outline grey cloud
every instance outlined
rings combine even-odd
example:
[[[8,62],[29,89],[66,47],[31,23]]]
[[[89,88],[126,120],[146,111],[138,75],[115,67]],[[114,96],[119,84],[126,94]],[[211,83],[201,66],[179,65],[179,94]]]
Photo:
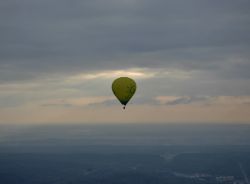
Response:
[[[20,99],[19,97],[7,96],[4,97],[4,98],[0,96],[0,103],[1,101],[0,106],[0,108],[4,108],[2,107],[6,108],[19,106],[23,104],[24,103],[24,99]]]
[[[66,108],[73,107],[73,105],[68,103],[45,103],[47,104],[42,104],[41,107],[65,107]]]
[[[212,97],[202,97],[196,96],[198,97],[193,96],[191,97],[181,97],[171,101],[167,102],[166,105],[176,105],[185,104],[189,104],[199,102],[207,102],[212,99],[210,98]]]
[[[115,100],[106,100],[102,102],[92,103],[88,104],[87,107],[94,107],[109,106],[117,105],[120,103],[118,101],[114,99]]]
[[[159,105],[159,104],[155,99],[151,98],[143,97],[141,96],[139,97],[135,95],[135,97],[134,95],[130,101],[129,101],[128,105]],[[96,103],[92,103],[87,106],[89,107],[95,107],[102,106],[106,106],[121,105],[119,101],[117,99],[113,99],[111,100],[106,100],[102,102]]]
[[[35,79],[52,75],[56,73],[63,75],[68,75],[82,71],[112,69],[120,69],[132,67],[167,68],[172,68],[186,70],[200,70],[205,72],[207,81],[217,86],[222,81],[230,78],[234,80],[239,79],[249,80],[250,40],[249,34],[250,30],[250,2],[246,0],[222,0],[218,1],[200,0],[185,1],[181,0],[136,0],[121,1],[113,0],[75,0],[71,1],[63,0],[45,0],[41,1],[35,0],[25,0],[21,1],[9,0],[10,1],[0,1],[0,83],[15,81]],[[197,78],[184,85],[187,91],[195,84],[203,85]],[[199,86],[198,90],[207,86]],[[178,82],[173,85],[178,88]],[[245,85],[250,83],[246,80]],[[168,92],[167,88],[162,91]],[[237,60],[241,60],[240,65]]]
[[[49,60],[48,56],[52,57],[51,60],[61,56],[70,59],[74,59],[73,63],[78,64],[76,60],[78,60],[86,55],[88,60],[98,54],[111,57],[116,52],[128,53],[153,51],[177,48],[213,46],[221,46],[245,43],[249,38],[248,34],[249,28],[244,26],[249,22],[248,13],[245,7],[250,4],[245,1],[241,1],[237,3],[233,1],[222,1],[215,4],[208,1],[164,1],[160,0],[156,1],[137,1],[134,3],[128,4],[111,0],[105,2],[96,0],[92,1],[37,1],[25,0],[25,1],[13,3],[11,0],[9,4],[5,2],[6,11],[2,12],[2,25],[6,30],[3,39],[9,46],[2,54],[7,58],[27,59],[44,58]],[[12,25],[12,29],[6,25]],[[10,20],[5,18],[10,16]],[[102,62],[97,59],[97,63]]]
[[[187,104],[200,103],[207,104],[215,97],[209,96],[181,96],[176,99],[167,102],[164,104],[170,106]],[[139,97],[134,97],[129,103],[128,105],[162,105],[160,102],[153,98]],[[107,106],[120,105],[119,101],[115,99],[111,100],[106,100],[102,102],[88,104],[88,107],[94,107]]]

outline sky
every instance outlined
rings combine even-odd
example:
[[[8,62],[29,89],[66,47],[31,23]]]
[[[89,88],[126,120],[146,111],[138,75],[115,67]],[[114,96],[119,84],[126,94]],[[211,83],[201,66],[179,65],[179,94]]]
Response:
[[[250,19],[250,0],[244,0],[153,0],[41,0],[1,0],[0,5],[0,123],[70,123],[74,122],[89,123],[97,123],[110,122],[119,123],[128,122],[135,123],[173,122],[250,123]],[[112,80],[122,76],[132,77],[137,83],[137,91],[125,111],[113,95],[111,88]]]

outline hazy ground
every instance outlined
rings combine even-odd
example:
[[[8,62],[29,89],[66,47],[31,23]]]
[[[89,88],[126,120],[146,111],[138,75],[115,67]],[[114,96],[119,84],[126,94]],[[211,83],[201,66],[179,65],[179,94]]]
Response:
[[[42,125],[38,126],[24,125],[0,125],[0,183],[8,184],[55,183],[85,183],[96,184],[115,183],[146,184],[169,183],[173,184],[178,183],[231,183],[239,181],[247,184],[250,173],[250,125],[224,124],[226,125],[196,124],[113,124],[91,125],[70,124],[66,125]]]

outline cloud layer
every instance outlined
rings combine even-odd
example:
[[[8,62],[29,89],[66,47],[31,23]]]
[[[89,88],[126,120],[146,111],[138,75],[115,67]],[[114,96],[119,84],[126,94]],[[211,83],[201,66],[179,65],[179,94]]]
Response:
[[[129,76],[135,78],[138,84],[137,99],[133,103],[153,106],[158,103],[154,99],[163,96],[179,97],[165,103],[169,106],[174,106],[178,104],[184,104],[188,105],[210,99],[219,99],[225,96],[235,96],[241,98],[250,95],[250,10],[249,12],[250,2],[246,0],[222,0],[218,1],[202,0],[192,0],[188,1],[180,0],[128,0],[124,1],[114,0],[74,0],[70,1],[62,0],[25,0],[21,1],[9,0],[0,2],[0,109],[17,108],[35,104],[40,108],[42,104],[44,108],[63,104],[68,108],[72,108],[72,99],[98,99],[107,98],[108,104],[112,103],[110,86],[113,79],[119,76]],[[94,104],[101,101],[93,101]]]

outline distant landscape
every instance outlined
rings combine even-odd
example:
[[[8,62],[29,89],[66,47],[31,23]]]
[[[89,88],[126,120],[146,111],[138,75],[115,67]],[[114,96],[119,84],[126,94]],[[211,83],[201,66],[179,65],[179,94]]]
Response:
[[[236,184],[248,184],[250,175],[250,125],[224,124],[150,124],[106,124],[80,125],[82,124],[48,125],[33,126],[27,125],[18,126],[6,125],[0,125],[0,183],[9,184],[16,184],[20,183],[31,184],[47,184],[52,183],[59,184],[96,184],[100,183],[105,184],[160,184],[164,183],[177,184],[177,183],[188,184],[194,183],[203,184],[229,183]]]

